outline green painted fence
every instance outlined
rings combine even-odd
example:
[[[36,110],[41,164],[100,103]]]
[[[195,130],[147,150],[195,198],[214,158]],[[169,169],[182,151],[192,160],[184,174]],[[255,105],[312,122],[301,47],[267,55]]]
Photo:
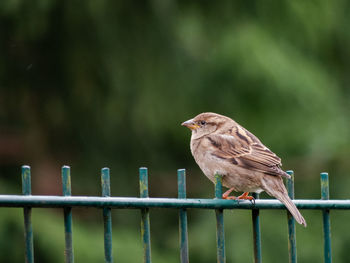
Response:
[[[71,196],[71,179],[69,166],[62,166],[62,190],[63,196],[31,196],[31,175],[29,166],[22,166],[22,195],[0,195],[0,207],[23,207],[24,211],[25,262],[34,263],[33,234],[31,219],[31,211],[33,207],[55,207],[63,208],[64,214],[65,248],[65,262],[74,262],[72,216],[72,207],[94,207],[103,208],[105,262],[113,262],[112,247],[112,226],[111,209],[132,208],[141,210],[141,232],[144,254],[144,262],[151,263],[151,245],[149,208],[170,208],[179,210],[179,227],[180,263],[189,262],[187,220],[187,209],[211,209],[215,210],[217,225],[217,262],[221,263],[226,262],[225,251],[224,222],[223,209],[252,209],[253,240],[254,250],[254,262],[262,262],[259,209],[286,209],[285,206],[276,199],[259,199],[258,195],[254,193],[255,202],[231,200],[221,200],[222,192],[221,175],[216,175],[215,194],[215,199],[186,199],[186,178],[184,169],[179,169],[177,173],[178,179],[178,198],[149,198],[148,191],[148,173],[147,168],[140,168],[139,172],[140,186],[140,198],[110,197],[110,170],[104,167],[101,172],[102,197],[82,196]],[[324,246],[324,263],[332,263],[331,250],[330,209],[337,209],[350,210],[350,200],[329,200],[329,186],[327,173],[321,173],[321,200],[293,200],[299,209],[311,209],[322,210],[323,220]],[[287,215],[288,233],[289,262],[297,262],[295,221],[291,214],[286,210]],[[292,171],[287,171],[291,178],[287,182],[287,187],[290,197],[294,199],[294,176]]]

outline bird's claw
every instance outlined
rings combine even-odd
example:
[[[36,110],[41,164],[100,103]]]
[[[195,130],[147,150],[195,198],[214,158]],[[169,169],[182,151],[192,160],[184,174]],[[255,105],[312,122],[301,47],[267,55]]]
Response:
[[[251,205],[255,206],[256,201],[255,203],[255,198],[248,198],[246,199],[237,199],[238,201],[241,200],[248,200],[253,204]]]
[[[255,198],[254,197],[250,200],[253,206],[255,206],[256,202],[255,203]]]
[[[249,194],[242,194],[242,195],[237,197],[235,196],[229,196],[226,194],[225,193],[222,197],[222,199],[229,200],[235,200],[239,202],[241,200],[249,200],[253,205],[254,207],[255,205],[255,198],[252,196],[247,195]]]
[[[247,192],[243,193],[240,197],[239,195],[238,199],[243,200],[249,200],[253,205],[254,207],[255,205],[255,198],[253,196],[249,196],[248,193],[249,192]]]
[[[229,200],[235,200],[239,201],[238,197],[234,196],[222,196],[222,199]]]

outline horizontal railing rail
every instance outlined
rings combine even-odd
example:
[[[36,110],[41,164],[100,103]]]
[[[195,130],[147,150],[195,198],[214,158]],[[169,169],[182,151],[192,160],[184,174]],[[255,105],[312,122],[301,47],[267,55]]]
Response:
[[[56,196],[34,195],[29,196],[15,195],[0,195],[0,207],[33,207],[42,208],[83,207],[97,207],[101,208],[105,207],[116,208],[132,208],[136,209],[145,208],[172,208],[176,209],[183,208],[216,209],[281,209],[286,210],[285,206],[280,201],[272,199],[258,199],[253,203],[249,201],[242,200],[204,199],[198,199],[190,198],[186,199],[168,198],[146,198],[124,197],[70,196]],[[327,209],[350,210],[350,200],[339,200],[301,199],[294,199],[293,201],[297,208],[302,209],[320,210]]]

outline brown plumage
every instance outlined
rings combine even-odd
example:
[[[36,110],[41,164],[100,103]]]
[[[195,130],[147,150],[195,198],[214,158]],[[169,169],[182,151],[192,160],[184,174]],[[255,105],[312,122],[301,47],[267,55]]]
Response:
[[[191,151],[195,160],[205,175],[213,182],[216,173],[223,175],[223,186],[230,188],[223,196],[223,198],[230,199],[236,199],[228,196],[231,191],[241,191],[245,193],[238,198],[240,199],[253,199],[246,193],[251,192],[255,192],[259,193],[265,191],[270,195],[275,197],[283,203],[291,213],[299,224],[306,226],[305,220],[289,197],[286,189],[284,185],[282,177],[291,177],[281,169],[281,159],[260,142],[258,138],[233,120],[225,116],[213,113],[202,113],[191,119],[181,124],[192,130],[191,143]]]

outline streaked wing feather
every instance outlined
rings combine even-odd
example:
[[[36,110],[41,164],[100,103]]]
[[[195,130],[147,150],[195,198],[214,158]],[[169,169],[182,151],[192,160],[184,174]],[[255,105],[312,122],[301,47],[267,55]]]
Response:
[[[238,129],[230,134],[213,134],[206,137],[216,149],[211,153],[218,158],[227,160],[234,164],[244,168],[272,175],[277,175],[288,176],[280,169],[281,163],[281,159],[261,143],[256,137],[246,130]],[[243,140],[242,136],[247,136]]]

